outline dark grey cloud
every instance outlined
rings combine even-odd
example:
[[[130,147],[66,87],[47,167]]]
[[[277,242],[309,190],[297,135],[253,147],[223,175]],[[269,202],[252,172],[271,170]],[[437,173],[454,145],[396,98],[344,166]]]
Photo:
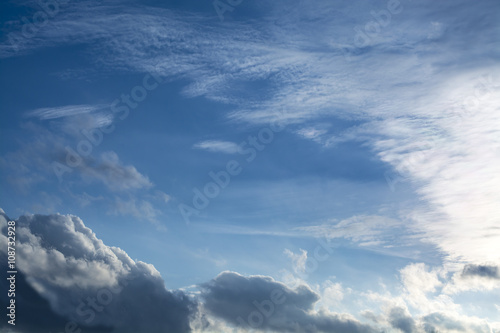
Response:
[[[101,153],[99,160],[88,160],[79,167],[79,168],[82,173],[82,177],[86,178],[88,177],[90,181],[97,180],[103,183],[112,191],[120,191],[137,189],[148,188],[153,186],[147,176],[141,174],[134,166],[128,165],[123,165],[116,153],[112,151]]]
[[[66,324],[71,323],[86,332],[111,331],[119,333],[132,332],[190,332],[190,318],[197,308],[196,302],[181,291],[168,291],[159,273],[152,265],[139,261],[133,261],[122,249],[106,246],[77,216],[55,215],[24,215],[16,220],[17,252],[17,265],[20,272],[19,279],[20,294],[15,298],[22,304],[18,321],[24,329],[19,332],[46,332],[53,331],[64,332]],[[0,211],[0,241],[1,253],[5,258],[7,245],[6,230],[8,217]],[[5,295],[2,304],[6,301]]]
[[[405,309],[401,307],[393,307],[390,311],[387,317],[388,323],[399,332],[406,333],[418,333],[423,332],[428,333],[451,332],[491,333],[492,329],[489,324],[484,321],[474,321],[471,317],[463,316],[452,316],[439,312],[435,312],[421,317],[415,318]]]
[[[399,307],[394,307],[396,308],[391,309],[390,314],[389,312],[388,320],[392,327],[396,328],[405,333],[412,333],[417,332],[417,327],[415,321],[407,311],[403,308]]]
[[[456,321],[451,319],[444,315],[439,313],[433,313],[422,318],[422,323],[423,321],[425,332],[432,333],[439,332],[444,329],[448,331],[448,330],[452,330],[462,332],[466,331],[465,327],[460,323]]]
[[[301,286],[293,290],[269,277],[263,276],[256,276],[246,277],[233,272],[223,272],[210,282],[202,285],[202,297],[204,301],[204,308],[212,315],[222,319],[235,326],[247,329],[269,330],[279,332],[357,332],[362,333],[375,331],[369,326],[361,323],[348,315],[319,312],[313,311],[314,304],[319,300],[319,296],[307,286]]]
[[[15,332],[30,333],[42,333],[63,332],[68,324],[68,320],[51,309],[49,302],[44,298],[26,281],[26,277],[22,272],[18,272],[16,279],[16,321]],[[2,251],[0,254],[0,287],[2,291],[9,290],[7,279],[8,275],[7,258]],[[106,333],[112,331],[112,327],[80,325],[83,332],[90,333]],[[0,305],[4,310],[9,304],[9,299],[6,293],[0,293]],[[0,331],[4,332],[14,328],[5,319],[0,322]]]
[[[481,277],[493,279],[500,279],[500,272],[499,267],[492,265],[484,265],[468,264],[464,266],[462,273],[462,277],[472,277],[476,276]]]

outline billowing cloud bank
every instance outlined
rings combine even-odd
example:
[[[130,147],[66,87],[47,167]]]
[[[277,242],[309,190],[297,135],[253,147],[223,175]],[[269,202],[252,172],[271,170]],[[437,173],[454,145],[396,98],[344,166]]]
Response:
[[[235,272],[224,271],[210,281],[198,286],[200,292],[197,296],[181,291],[169,291],[158,271],[150,264],[132,260],[122,249],[107,246],[76,216],[55,214],[50,215],[24,215],[16,220],[18,278],[17,283],[18,324],[14,332],[28,333],[59,332],[126,332],[142,333],[171,332],[246,332],[253,331],[276,332],[350,332],[354,333],[381,332],[429,333],[434,332],[467,332],[490,333],[500,332],[500,322],[468,314],[469,309],[467,302],[457,302],[455,297],[473,292],[500,296],[500,282],[497,265],[467,264],[460,271],[452,272],[418,263],[408,265],[399,271],[401,284],[398,292],[357,291],[328,280],[321,285],[310,285],[303,280],[293,286],[279,282],[268,276],[244,276]],[[10,219],[0,210],[0,258],[3,265],[2,274],[6,273],[7,223]],[[478,302],[478,306],[491,313],[492,307],[500,308],[498,304]],[[0,287],[7,291],[6,278],[2,276]],[[344,307],[349,297],[354,300],[354,306]],[[0,299],[2,306],[6,306],[7,298],[3,293]],[[2,332],[11,330],[3,320]],[[304,261],[308,252],[303,251]]]
[[[300,286],[294,290],[268,277],[262,276],[245,277],[233,272],[224,272],[203,286],[203,296],[205,300],[205,308],[210,313],[230,323],[243,328],[269,330],[277,332],[376,332],[370,326],[361,324],[351,316],[325,313],[313,311],[314,305],[319,299],[319,295],[306,286]]]
[[[190,332],[189,317],[196,307],[196,303],[181,292],[174,292],[167,290],[159,273],[152,265],[132,260],[122,249],[106,246],[77,216],[61,215],[26,215],[19,218],[16,223],[17,249],[17,264],[27,283],[27,287],[47,301],[55,315],[65,319],[60,327],[36,327],[36,333],[52,330],[64,331],[67,324],[71,331],[85,327],[103,327],[116,332]],[[3,213],[0,217],[0,226],[2,233],[0,244],[3,252],[7,247],[6,228],[8,219]],[[26,295],[24,290],[19,289],[18,302],[26,304],[33,301],[32,296]],[[37,313],[24,313],[25,316],[18,321],[29,321],[31,316],[37,316]]]

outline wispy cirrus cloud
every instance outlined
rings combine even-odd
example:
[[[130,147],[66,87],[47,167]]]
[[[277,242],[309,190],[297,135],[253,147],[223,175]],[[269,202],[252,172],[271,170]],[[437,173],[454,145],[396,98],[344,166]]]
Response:
[[[92,181],[96,180],[106,185],[110,190],[115,191],[134,190],[136,189],[151,188],[153,185],[147,176],[143,175],[132,165],[124,165],[119,159],[118,155],[114,151],[109,151],[101,154],[99,158],[94,163],[83,163],[79,170],[82,174],[82,177]],[[87,161],[92,162],[92,160]]]
[[[119,197],[117,197],[110,211],[112,214],[124,216],[130,216],[134,217],[137,221],[146,220],[155,225],[158,230],[163,231],[167,230],[165,226],[161,223],[159,219],[162,213],[159,209],[156,209],[152,203],[146,200],[137,199],[133,197],[127,199],[123,199]]]
[[[109,108],[109,105],[69,105],[65,106],[48,108],[42,108],[30,111],[26,113],[26,117],[34,117],[38,118],[42,120],[46,120],[67,117],[87,113],[91,113],[104,110],[104,109]],[[102,125],[100,126],[105,126],[106,124]]]
[[[292,227],[288,229],[255,228],[242,226],[213,224],[208,228],[200,224],[199,228],[205,232],[240,235],[265,235],[279,237],[309,237],[325,239],[345,239],[362,246],[383,246],[387,244],[405,246],[395,241],[396,233],[400,238],[404,231],[405,225],[402,221],[392,218],[374,215],[357,215],[340,221],[336,220],[314,222],[307,225]],[[407,247],[411,244],[405,244]],[[410,242],[410,239],[405,240]]]
[[[238,153],[241,150],[239,146],[235,143],[227,141],[213,140],[207,140],[195,144],[194,143],[193,148],[197,149],[206,150],[212,152],[216,152],[228,154],[234,154]]]
[[[406,211],[405,223],[440,248],[449,261],[486,262],[499,260],[495,250],[500,237],[498,230],[498,173],[494,167],[499,164],[498,143],[498,67],[495,60],[500,53],[497,41],[497,2],[486,1],[470,6],[466,0],[451,4],[446,2],[405,2],[403,12],[371,40],[367,47],[356,49],[347,60],[344,53],[353,44],[356,26],[364,26],[371,10],[384,9],[378,3],[362,2],[367,13],[361,13],[342,2],[318,2],[318,7],[297,1],[284,18],[277,14],[281,7],[271,7],[267,13],[271,19],[251,24],[244,21],[234,23],[230,28],[217,25],[202,15],[188,15],[167,9],[142,7],[130,8],[75,5],[52,21],[52,28],[43,31],[25,47],[29,50],[63,44],[91,43],[90,55],[109,68],[138,72],[153,71],[172,80],[182,78],[188,82],[183,91],[186,96],[200,96],[230,105],[234,108],[228,115],[229,119],[253,124],[267,122],[275,118],[275,110],[284,108],[288,111],[280,119],[307,128],[319,120],[326,122],[339,118],[360,121],[363,125],[345,134],[348,140],[363,140],[378,158],[399,172],[404,172],[415,187],[416,193],[423,199],[422,204]],[[493,76],[490,94],[482,93],[475,83],[486,72]],[[246,87],[266,82],[266,91],[252,91]],[[311,139],[319,133],[302,132]],[[467,104],[467,112],[462,112],[462,102]],[[342,133],[336,133],[333,139],[339,141]],[[464,95],[477,98],[465,100]]]
[[[395,219],[381,216],[365,216],[361,215],[351,217],[341,221],[331,221],[317,225],[295,227],[294,230],[313,237],[324,237],[328,239],[341,238],[348,239],[362,246],[378,246],[386,243],[395,244],[393,241],[388,242],[394,235],[396,229],[402,231],[403,223]]]
[[[61,128],[51,131],[33,123],[29,123],[24,126],[35,138],[27,137],[17,150],[6,154],[0,159],[0,168],[10,174],[8,181],[14,191],[18,191],[24,194],[38,193],[37,205],[27,208],[42,212],[46,212],[48,208],[60,207],[68,199],[75,200],[83,206],[96,202],[105,203],[108,207],[108,211],[125,216],[129,216],[137,220],[146,220],[154,224],[161,229],[165,228],[160,224],[161,209],[170,199],[169,195],[157,189],[152,181],[132,164],[124,162],[115,151],[106,151],[87,156],[81,156],[74,150],[67,150],[73,144],[66,132],[68,127]],[[64,177],[64,181],[58,191],[48,193],[44,186],[51,183],[60,184],[55,174],[54,162],[60,163]],[[79,161],[77,166],[70,168],[67,164],[68,155],[74,161]],[[100,186],[98,194],[92,186],[96,184]]]

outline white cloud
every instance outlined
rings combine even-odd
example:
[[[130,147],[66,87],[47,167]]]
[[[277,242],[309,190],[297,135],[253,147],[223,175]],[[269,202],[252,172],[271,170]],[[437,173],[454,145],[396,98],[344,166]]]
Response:
[[[193,148],[205,150],[207,150],[211,152],[216,152],[228,154],[234,154],[239,152],[240,150],[239,146],[235,143],[227,141],[211,140],[207,140],[195,144],[194,143]]]
[[[489,84],[490,94],[475,94],[475,87],[480,81],[482,71],[473,71],[444,80],[434,94],[419,100],[419,107],[413,108],[414,115],[419,115],[423,120],[413,120],[409,118],[385,120],[379,124],[378,133],[387,139],[375,141],[374,145],[382,160],[389,163],[415,184],[418,192],[428,204],[408,214],[412,222],[416,222],[415,229],[425,232],[426,238],[441,248],[451,261],[462,260],[468,262],[497,262],[499,258],[495,249],[500,239],[498,210],[500,179],[495,167],[500,164],[500,129],[495,124],[499,123],[500,87],[494,80]],[[466,108],[460,108],[470,96],[475,103]],[[500,77],[500,73],[496,68],[484,69],[493,74],[493,77]],[[432,131],[426,132],[422,128],[427,128]]]
[[[297,131],[297,133],[307,139],[313,140],[314,141],[321,142],[321,137],[328,132],[324,129],[319,129],[311,127],[306,127],[308,128],[303,128]]]
[[[407,303],[418,313],[428,313],[437,311],[450,310],[458,311],[461,307],[454,303],[452,299],[448,296],[443,294],[439,294],[433,297],[428,297],[428,295],[437,292],[443,284],[439,277],[440,272],[437,270],[429,270],[427,266],[421,262],[417,264],[411,264],[407,266],[400,271],[402,285],[404,289],[403,296]]]
[[[380,216],[374,216],[357,215],[338,222],[334,220],[319,225],[315,225],[299,227],[293,229],[315,237],[324,237],[332,239],[337,238],[345,238],[357,243],[361,246],[375,246],[383,244],[395,229],[402,227],[402,222],[391,218]]]
[[[65,117],[73,116],[86,113],[91,113],[102,110],[110,106],[107,105],[67,105],[67,106],[48,108],[42,108],[31,111],[26,113],[26,117],[34,117],[38,118],[42,120],[47,120]]]
[[[450,295],[458,294],[466,291],[483,292],[487,292],[491,293],[496,290],[498,293],[500,290],[500,280],[499,267],[492,265],[473,265],[469,264],[464,266],[463,270],[454,273],[451,279],[443,289],[443,293]]]
[[[480,311],[480,317],[468,313],[467,302],[459,302],[446,292],[448,285],[454,283],[444,268],[431,268],[421,262],[408,265],[400,270],[400,288],[396,288],[396,293],[392,294],[386,290],[382,293],[370,291],[366,292],[353,291],[353,296],[366,307],[371,308],[362,312],[363,316],[382,327],[389,325],[404,332],[423,333],[438,331],[447,333],[464,332],[489,333],[495,332],[499,325],[498,316],[492,316]]]
[[[307,255],[307,251],[300,249],[300,254],[296,254],[291,251],[292,250],[286,249],[285,248],[284,253],[286,255],[292,260],[293,264],[294,271],[297,273],[304,273],[306,270],[306,264],[308,256]]]
[[[345,289],[340,282],[334,282],[330,280],[327,280],[322,283],[322,288],[321,299],[319,303],[324,306],[331,310],[335,310],[342,307],[342,302],[346,293],[349,294],[352,290],[349,288]]]

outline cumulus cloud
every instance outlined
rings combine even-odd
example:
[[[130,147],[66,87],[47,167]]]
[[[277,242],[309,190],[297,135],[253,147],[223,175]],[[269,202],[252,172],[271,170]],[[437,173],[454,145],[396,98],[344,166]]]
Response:
[[[445,333],[468,332],[497,332],[500,327],[500,322],[497,321],[498,316],[493,309],[489,309],[492,305],[489,299],[493,295],[498,295],[487,289],[475,288],[476,284],[468,278],[460,281],[461,271],[452,274],[443,267],[439,268],[431,268],[422,263],[412,263],[400,270],[400,279],[401,285],[396,289],[398,293],[392,294],[386,290],[382,293],[373,292],[361,293],[357,298],[365,299],[366,304],[370,304],[370,309],[364,310],[362,315],[382,327],[390,326],[399,332],[422,333],[432,333],[441,332]],[[468,294],[475,299],[474,306],[465,302],[461,302],[455,297],[458,292],[471,290],[480,291],[487,291],[482,299],[480,294]],[[382,309],[379,313],[374,313],[375,308]]]
[[[388,319],[392,327],[399,329],[402,333],[417,333],[417,328],[414,320],[408,312],[407,310],[401,307],[396,307],[391,310]]]
[[[471,291],[482,292],[487,291],[500,290],[500,278],[498,266],[492,265],[466,264],[461,271],[458,271],[454,273],[451,280],[443,289],[444,293],[452,295],[467,291]]]
[[[343,288],[342,284],[338,282],[334,282],[327,280],[322,283],[321,304],[329,308],[336,308],[340,307],[344,298],[345,294],[349,294],[353,290],[349,288]]]
[[[292,260],[294,269],[296,273],[302,273],[306,271],[306,263],[308,258],[307,253],[308,252],[300,248],[300,254],[293,253],[291,250],[285,248],[284,253],[286,255]]]
[[[191,332],[189,322],[191,314],[196,310],[196,303],[181,291],[168,291],[159,273],[152,265],[139,261],[134,261],[120,248],[106,246],[77,216],[57,215],[25,215],[16,220],[17,244],[17,264],[30,288],[48,302],[58,318],[64,318],[82,327],[103,327],[112,328],[116,332]],[[3,252],[7,247],[7,239],[4,235],[9,218],[4,214],[0,215],[0,228],[2,232],[0,243]],[[37,332],[44,332],[45,327],[41,326]],[[21,320],[30,321],[28,315]],[[65,330],[63,325],[59,330]]]
[[[423,317],[421,320],[421,325],[425,333],[450,332],[463,332],[484,333],[497,332],[497,330],[492,328],[490,325],[483,321],[472,318],[461,318],[444,314],[445,313],[436,312]]]
[[[279,332],[376,332],[369,326],[361,323],[349,315],[332,313],[322,311],[314,312],[314,304],[319,300],[319,296],[308,287],[303,285],[292,290],[283,284],[265,276],[254,276],[246,277],[234,272],[223,272],[214,279],[202,286],[202,295],[205,310],[212,315],[222,319],[236,327],[251,329],[269,330]]]
[[[419,313],[428,313],[445,309],[459,311],[461,307],[454,302],[452,298],[447,295],[440,292],[444,284],[442,278],[445,270],[437,268],[431,268],[423,263],[414,263],[407,266],[400,270],[400,277],[403,287],[403,296],[408,305],[414,308]],[[433,298],[428,296],[437,293]]]

